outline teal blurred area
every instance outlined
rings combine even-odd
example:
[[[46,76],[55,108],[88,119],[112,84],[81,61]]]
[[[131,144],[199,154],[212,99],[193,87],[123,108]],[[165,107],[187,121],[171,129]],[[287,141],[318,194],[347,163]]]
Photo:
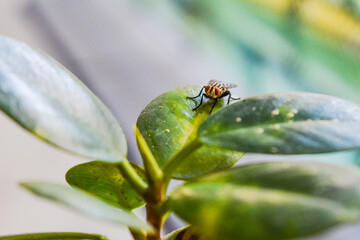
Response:
[[[333,95],[360,102],[358,91],[360,84],[359,78],[360,70],[360,38],[359,1],[313,0],[277,0],[273,1],[263,0],[248,1],[242,0],[222,0],[221,2],[213,0],[178,0],[173,2],[177,13],[191,28],[198,44],[208,51],[212,52],[222,65],[230,70],[238,73],[237,83],[245,86],[254,94],[267,92],[290,91],[310,91]]]
[[[224,0],[220,2],[215,0],[176,0],[171,7],[176,14],[191,30],[193,38],[197,45],[215,59],[219,66],[234,74],[234,81],[252,95],[264,93],[287,91],[309,91],[337,96],[360,103],[360,43],[360,2],[351,0],[256,0],[252,1],[240,0]],[[347,164],[359,164],[358,160],[359,154],[355,151],[344,153],[310,156],[312,158]]]

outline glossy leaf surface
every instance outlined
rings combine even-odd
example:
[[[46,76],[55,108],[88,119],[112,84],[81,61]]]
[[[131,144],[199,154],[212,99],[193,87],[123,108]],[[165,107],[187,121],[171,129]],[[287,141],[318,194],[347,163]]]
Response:
[[[208,117],[213,101],[204,100],[204,103],[197,111],[191,110],[200,103],[200,97],[196,100],[187,99],[186,96],[197,96],[202,86],[190,86],[173,90],[161,95],[155,99],[143,110],[138,119],[137,126],[147,143],[160,167],[164,167],[175,154],[183,148],[186,143],[196,138],[198,127]],[[174,176],[177,178],[189,178],[193,177],[216,170],[230,167],[242,157],[243,153],[230,150],[215,148],[203,145],[182,162]],[[220,100],[216,105],[213,112],[224,106],[224,101]]]
[[[53,233],[37,233],[25,234],[4,236],[0,236],[0,240],[107,240],[107,238],[103,236],[95,234],[77,233],[57,232]]]
[[[59,203],[71,209],[81,213],[86,214],[90,216],[109,221],[114,223],[121,224],[128,226],[134,229],[152,231],[152,227],[135,216],[132,213],[125,209],[116,208],[112,206],[107,204],[91,195],[79,190],[57,184],[42,182],[27,182],[20,185],[36,195]]]
[[[127,153],[127,145],[125,137],[121,128],[114,117],[98,98],[72,74],[61,65],[49,57],[32,49],[25,44],[6,38],[0,38],[0,109],[29,131],[41,139],[68,151],[94,159],[100,159],[106,161],[121,161]]]
[[[169,203],[174,212],[200,233],[210,237],[217,237],[221,239],[245,239],[249,240],[272,239],[288,239],[309,236],[323,231],[340,224],[360,220],[360,173],[359,169],[314,162],[269,162],[242,166],[212,174],[193,182],[184,185],[174,190],[170,195]]]
[[[244,100],[222,109],[207,119],[200,127],[199,132],[201,141],[210,145],[241,151],[250,152],[288,154],[311,153],[317,153],[337,151],[358,148],[360,147],[360,109],[358,105],[348,101],[330,96],[311,93],[295,92],[288,93],[280,93],[256,96]]]
[[[85,163],[72,167],[66,174],[66,181],[72,186],[78,188],[87,192],[117,207],[128,209],[132,209],[143,206],[145,203],[141,196],[133,189],[129,182],[125,179],[120,170],[118,164],[96,161]],[[145,174],[143,169],[139,166],[133,163],[132,166],[138,174],[145,180]]]

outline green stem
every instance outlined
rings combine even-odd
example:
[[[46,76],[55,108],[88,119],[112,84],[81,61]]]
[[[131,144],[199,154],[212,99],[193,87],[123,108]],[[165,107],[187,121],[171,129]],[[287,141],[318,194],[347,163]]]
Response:
[[[146,210],[146,216],[147,222],[151,224],[154,227],[155,231],[153,234],[148,234],[147,236],[147,240],[161,240],[161,234],[160,236],[162,226],[164,222],[168,212],[166,212],[162,209],[158,209],[164,204],[165,200],[165,192],[163,189],[165,186],[163,181],[161,181],[154,185],[150,185],[149,189],[146,196],[146,203],[147,201]]]
[[[144,165],[148,179],[149,186],[144,198],[145,198],[146,202],[146,208],[147,222],[151,224],[154,227],[155,231],[153,234],[148,234],[146,238],[148,240],[161,240],[161,230],[164,220],[165,213],[158,211],[158,206],[164,202],[165,196],[165,192],[164,188],[165,184],[164,177],[163,173],[151,151],[148,146],[146,141],[140,132],[138,128],[135,128],[135,132],[138,148],[142,157]]]
[[[146,237],[144,233],[143,235],[143,233],[133,229],[129,228],[129,230],[134,240],[146,240]]]
[[[155,185],[162,181],[163,179],[163,173],[157,162],[150,149],[146,141],[142,135],[137,127],[135,127],[134,132],[135,130],[136,139],[139,151],[142,157],[144,165],[147,175],[149,183],[149,185]]]
[[[156,231],[152,234],[147,235],[146,240],[161,240],[160,232],[163,224],[169,212],[165,205],[165,196],[168,185],[174,172],[181,162],[189,155],[201,146],[203,144],[197,139],[193,140],[183,148],[180,152],[176,154],[164,168],[162,171],[143,137],[138,129],[135,127],[135,134],[139,150],[141,154],[148,177],[149,186],[146,186],[146,192],[142,192],[146,202],[147,222],[151,224]],[[140,238],[136,233],[132,232],[134,238]]]
[[[197,139],[195,139],[188,144],[179,152],[173,157],[163,169],[164,175],[166,179],[166,182],[170,181],[171,178],[176,169],[184,159],[185,159],[192,153],[201,146],[202,146],[202,142],[201,142]]]
[[[150,234],[147,236],[147,240],[161,240],[161,235],[160,235],[163,222],[163,216],[159,215],[156,211],[156,204],[148,202],[146,206],[147,222],[151,224],[154,228],[155,229],[155,233],[154,234]]]
[[[177,153],[163,169],[163,178],[151,183],[149,187],[145,198],[147,203],[146,207],[147,217],[147,222],[151,224],[155,229],[155,233],[147,236],[147,240],[161,240],[160,234],[163,223],[169,212],[164,204],[166,191],[169,183],[174,172],[181,162],[189,155],[201,146],[202,144],[199,140],[195,139],[184,147],[179,153]]]
[[[125,160],[121,161],[119,165],[122,172],[127,180],[129,181],[132,186],[140,195],[144,196],[146,193],[148,189],[148,184],[142,180],[138,174],[136,173],[134,169],[131,165],[128,160],[124,159]]]

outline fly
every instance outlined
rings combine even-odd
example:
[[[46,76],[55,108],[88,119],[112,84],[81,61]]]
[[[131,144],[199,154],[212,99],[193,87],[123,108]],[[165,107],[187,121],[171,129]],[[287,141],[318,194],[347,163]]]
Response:
[[[232,98],[231,95],[230,91],[228,89],[236,87],[237,85],[229,83],[225,83],[220,81],[214,80],[210,80],[206,86],[203,86],[198,95],[194,97],[186,97],[189,99],[195,99],[201,96],[201,99],[199,105],[192,110],[196,110],[202,105],[204,97],[215,100],[214,101],[214,103],[210,111],[210,115],[218,100],[226,96],[228,96],[227,104],[231,103],[230,102],[230,98],[232,100],[240,100],[240,98]],[[206,91],[203,93],[204,89]]]

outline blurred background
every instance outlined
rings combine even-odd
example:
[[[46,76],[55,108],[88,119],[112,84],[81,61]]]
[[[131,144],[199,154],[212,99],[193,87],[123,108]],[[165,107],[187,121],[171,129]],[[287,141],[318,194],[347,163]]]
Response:
[[[242,98],[257,94],[284,91],[308,91],[334,95],[360,103],[360,80],[360,3],[356,0],[221,0],[184,0],[162,1],[140,0],[0,0],[0,35],[20,40],[52,56],[72,71],[94,91],[114,113],[123,127],[129,140],[129,159],[138,162],[140,158],[137,151],[132,129],[140,112],[153,98],[166,91],[179,86],[199,84],[204,85],[211,79],[235,83],[239,86],[231,92]],[[49,231],[80,231],[104,234],[112,239],[131,239],[126,229],[93,220],[74,214],[55,205],[29,195],[17,186],[19,181],[36,179],[65,183],[64,174],[68,169],[84,160],[53,148],[37,140],[0,113],[0,149],[1,153],[0,168],[0,235]],[[351,240],[360,239],[360,224],[354,224],[339,228],[313,239]],[[300,157],[357,165],[359,154],[355,152]],[[240,162],[280,157],[247,154]],[[165,225],[168,232],[181,223],[174,219]]]

